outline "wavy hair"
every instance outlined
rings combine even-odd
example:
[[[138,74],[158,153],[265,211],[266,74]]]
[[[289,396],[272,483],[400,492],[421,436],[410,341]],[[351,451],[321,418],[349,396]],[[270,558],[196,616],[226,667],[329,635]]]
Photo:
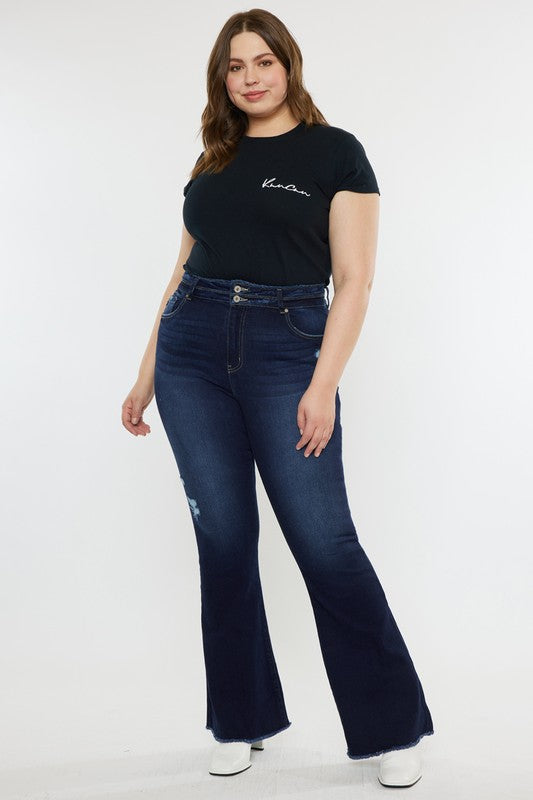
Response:
[[[218,35],[211,52],[207,67],[207,104],[201,116],[201,128],[204,150],[203,157],[199,157],[190,175],[191,180],[204,172],[219,173],[233,160],[240,140],[247,130],[247,115],[233,104],[228,94],[225,81],[229,67],[232,37],[241,32],[254,32],[262,38],[287,71],[287,92],[286,101],[293,115],[308,126],[315,124],[329,125],[313,101],[303,82],[303,58],[299,46],[287,28],[277,16],[263,9],[255,8],[248,11],[235,13],[226,22]]]

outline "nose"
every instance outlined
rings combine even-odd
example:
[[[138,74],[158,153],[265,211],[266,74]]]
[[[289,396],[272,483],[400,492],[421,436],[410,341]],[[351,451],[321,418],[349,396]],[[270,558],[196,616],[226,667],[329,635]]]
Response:
[[[246,85],[258,83],[256,78],[252,67],[246,69],[245,74],[245,83]]]

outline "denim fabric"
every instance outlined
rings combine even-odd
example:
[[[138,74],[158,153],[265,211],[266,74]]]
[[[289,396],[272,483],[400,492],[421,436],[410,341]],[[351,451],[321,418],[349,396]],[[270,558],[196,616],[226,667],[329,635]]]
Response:
[[[346,739],[348,757],[358,759],[413,745],[433,731],[432,720],[418,675],[373,567],[359,540],[347,500],[342,461],[341,403],[338,386],[335,395],[336,416],[333,434],[319,457],[294,448],[300,437],[297,422],[297,406],[312,377],[329,311],[322,284],[271,286],[240,280],[206,278],[187,272],[161,315],[156,349],[155,394],[159,414],[171,446],[190,510],[199,555],[202,639],[206,674],[206,726],[217,741],[255,741],[273,736],[290,725],[267,625],[258,564],[259,521],[255,479],[256,465],[284,536],[302,574],[311,602],[326,671]]]

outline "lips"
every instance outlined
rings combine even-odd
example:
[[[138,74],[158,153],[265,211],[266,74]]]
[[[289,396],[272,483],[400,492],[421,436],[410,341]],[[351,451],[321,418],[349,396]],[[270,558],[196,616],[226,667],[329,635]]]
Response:
[[[253,92],[247,93],[243,96],[253,98],[258,97],[264,94],[266,92],[264,91],[261,91],[257,92]]]

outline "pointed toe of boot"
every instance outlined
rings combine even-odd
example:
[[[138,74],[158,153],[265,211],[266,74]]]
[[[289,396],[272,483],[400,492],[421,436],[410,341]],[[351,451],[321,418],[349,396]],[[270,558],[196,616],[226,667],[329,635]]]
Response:
[[[212,753],[209,769],[209,773],[213,775],[232,775],[237,774],[251,767],[250,754],[251,747],[250,743],[244,742],[217,742]]]
[[[381,755],[378,774],[378,779],[381,784],[385,786],[398,787],[406,787],[414,785],[422,776],[420,753],[416,747],[411,747],[402,749],[386,752]]]

